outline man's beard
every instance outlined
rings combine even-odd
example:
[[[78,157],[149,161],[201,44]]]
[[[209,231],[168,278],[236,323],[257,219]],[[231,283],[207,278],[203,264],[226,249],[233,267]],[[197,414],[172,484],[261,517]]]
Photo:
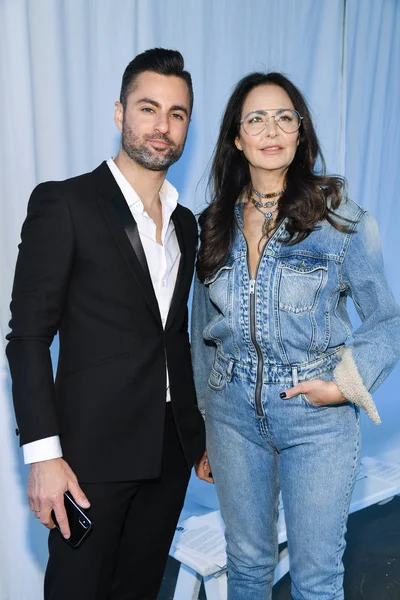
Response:
[[[123,148],[126,153],[131,159],[144,168],[153,171],[165,171],[180,158],[183,151],[186,139],[179,146],[172,142],[167,135],[161,133],[151,136],[146,136],[144,142],[138,136],[133,133],[132,129],[123,123],[121,142]],[[146,147],[145,141],[151,141],[152,139],[157,140],[163,140],[169,144],[169,148],[158,155],[156,150],[152,151]]]

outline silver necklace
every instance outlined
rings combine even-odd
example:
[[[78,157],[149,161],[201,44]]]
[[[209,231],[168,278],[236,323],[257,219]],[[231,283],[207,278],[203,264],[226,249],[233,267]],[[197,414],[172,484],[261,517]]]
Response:
[[[285,190],[284,188],[275,192],[263,194],[259,192],[251,185],[251,189],[253,193],[257,196],[262,199],[266,199],[279,197],[283,194]],[[274,206],[277,204],[278,200],[270,201],[268,201],[264,203],[256,200],[253,202],[256,207],[263,208],[269,208]],[[257,202],[257,204],[254,203]]]
[[[254,205],[259,208],[270,208],[275,206],[278,204],[278,200],[270,201],[263,203],[256,199],[252,197],[251,198],[251,199]]]
[[[276,208],[272,211],[269,211],[264,213],[261,209],[262,203],[258,202],[256,199],[249,195],[249,199],[255,207],[264,217],[264,221],[262,227],[262,237],[264,237],[268,234],[271,227],[271,221],[273,216],[277,209]],[[278,201],[274,202],[274,206],[278,203],[276,202]]]

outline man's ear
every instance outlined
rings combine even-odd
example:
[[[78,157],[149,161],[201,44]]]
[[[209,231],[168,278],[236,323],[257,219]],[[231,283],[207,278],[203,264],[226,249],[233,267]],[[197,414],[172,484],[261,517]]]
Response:
[[[121,102],[117,101],[115,103],[115,111],[114,120],[120,132],[122,132],[123,116],[124,110]]]
[[[243,151],[243,150],[240,140],[239,136],[236,136],[236,137],[234,141],[235,145],[239,151]]]

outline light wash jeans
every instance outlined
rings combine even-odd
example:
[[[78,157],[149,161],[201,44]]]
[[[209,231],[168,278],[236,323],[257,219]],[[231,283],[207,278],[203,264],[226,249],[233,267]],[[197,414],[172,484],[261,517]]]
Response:
[[[286,520],[293,600],[343,600],[343,569],[342,558],[345,547],[346,524],[351,496],[359,464],[359,452],[360,442],[358,409],[350,403],[328,407],[314,407],[302,394],[290,400],[280,399],[279,394],[291,385],[274,383],[263,386],[262,397],[265,417],[257,417],[253,400],[255,395],[247,382],[234,375],[223,389],[209,394],[206,409],[207,448],[226,529],[228,564],[228,600],[267,600],[271,599],[274,571],[278,556],[277,532],[278,494],[281,488]]]

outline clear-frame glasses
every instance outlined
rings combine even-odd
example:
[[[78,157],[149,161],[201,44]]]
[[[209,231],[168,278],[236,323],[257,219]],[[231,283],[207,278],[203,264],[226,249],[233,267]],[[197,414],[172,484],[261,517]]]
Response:
[[[299,130],[303,118],[296,110],[288,109],[278,109],[272,110],[263,109],[259,110],[254,110],[249,112],[241,119],[240,124],[248,135],[253,136],[260,134],[267,126],[270,118],[273,117],[277,126],[285,133],[294,133]]]

